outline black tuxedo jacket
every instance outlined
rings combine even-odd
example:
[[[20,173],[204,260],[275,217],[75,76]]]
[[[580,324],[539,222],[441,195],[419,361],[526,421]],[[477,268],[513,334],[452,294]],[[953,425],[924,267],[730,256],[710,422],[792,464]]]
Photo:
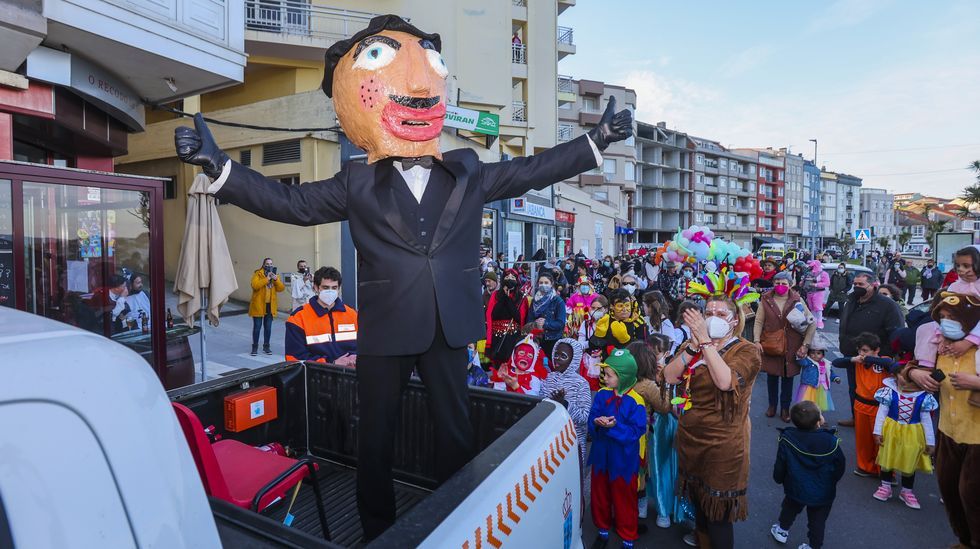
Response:
[[[406,185],[403,178],[388,160],[371,164],[349,163],[331,179],[295,186],[283,185],[233,161],[230,176],[215,194],[222,202],[231,203],[270,220],[304,226],[347,220],[358,252],[359,354],[389,356],[420,354],[429,348],[434,338],[437,310],[448,345],[459,348],[485,337],[478,255],[483,205],[488,202],[520,196],[532,188],[541,189],[596,167],[596,157],[585,135],[536,155],[495,163],[482,163],[473,149],[459,149],[444,153],[441,165],[455,180],[428,247],[417,241],[410,222],[396,206],[395,185]]]

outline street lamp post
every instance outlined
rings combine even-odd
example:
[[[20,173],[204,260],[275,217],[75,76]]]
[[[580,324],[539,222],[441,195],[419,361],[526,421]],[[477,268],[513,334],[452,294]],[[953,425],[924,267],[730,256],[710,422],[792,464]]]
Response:
[[[818,141],[815,137],[814,139],[810,139],[808,140],[814,143],[814,164],[816,167],[817,163],[817,153]]]

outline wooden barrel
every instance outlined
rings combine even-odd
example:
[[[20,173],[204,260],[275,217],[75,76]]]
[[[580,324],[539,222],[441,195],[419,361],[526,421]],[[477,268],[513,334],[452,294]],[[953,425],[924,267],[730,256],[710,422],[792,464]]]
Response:
[[[167,390],[192,384],[195,382],[194,360],[190,344],[186,335],[176,337],[168,337],[166,347],[166,359],[164,385]]]

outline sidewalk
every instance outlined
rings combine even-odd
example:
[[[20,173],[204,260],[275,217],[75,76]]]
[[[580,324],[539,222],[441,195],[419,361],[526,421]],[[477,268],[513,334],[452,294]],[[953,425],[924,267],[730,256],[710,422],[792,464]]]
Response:
[[[262,354],[260,340],[260,350],[257,356],[250,356],[252,325],[252,318],[247,315],[248,304],[240,301],[229,301],[221,310],[219,326],[215,327],[208,324],[206,328],[207,379],[213,379],[241,369],[252,369],[284,361],[285,322],[288,317],[285,313],[279,313],[273,322],[271,344],[273,355]],[[200,381],[201,363],[201,341],[200,334],[187,338],[192,350],[195,365],[196,379]],[[177,297],[170,292],[166,292],[166,307],[171,309],[176,321],[181,321],[177,313]],[[168,288],[172,288],[172,282],[168,282]]]

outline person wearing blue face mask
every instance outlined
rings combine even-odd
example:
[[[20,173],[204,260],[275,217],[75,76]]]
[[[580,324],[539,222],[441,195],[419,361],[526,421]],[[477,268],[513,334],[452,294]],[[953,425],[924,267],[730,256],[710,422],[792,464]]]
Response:
[[[562,337],[566,322],[567,315],[565,302],[561,298],[556,291],[553,277],[546,273],[542,273],[538,276],[536,290],[530,298],[530,303],[527,318],[528,322],[525,326],[525,331],[542,330],[541,341],[541,348],[546,351],[546,356],[550,356],[555,343]]]

